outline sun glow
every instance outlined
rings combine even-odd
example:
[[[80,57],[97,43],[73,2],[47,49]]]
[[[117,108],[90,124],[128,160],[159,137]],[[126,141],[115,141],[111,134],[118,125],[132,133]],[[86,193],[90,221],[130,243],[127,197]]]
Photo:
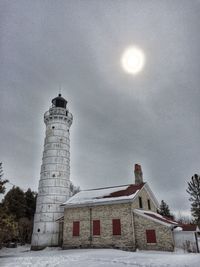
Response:
[[[131,74],[136,74],[142,70],[144,66],[145,62],[145,58],[144,54],[142,50],[138,48],[133,46],[134,47],[130,47],[126,50],[125,51],[122,56],[121,61],[122,66],[125,71]]]

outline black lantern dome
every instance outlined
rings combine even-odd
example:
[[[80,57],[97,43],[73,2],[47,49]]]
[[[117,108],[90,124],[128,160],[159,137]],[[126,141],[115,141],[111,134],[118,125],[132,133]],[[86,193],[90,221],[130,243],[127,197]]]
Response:
[[[66,108],[67,102],[61,95],[60,93],[56,98],[52,99],[52,104],[56,107]]]

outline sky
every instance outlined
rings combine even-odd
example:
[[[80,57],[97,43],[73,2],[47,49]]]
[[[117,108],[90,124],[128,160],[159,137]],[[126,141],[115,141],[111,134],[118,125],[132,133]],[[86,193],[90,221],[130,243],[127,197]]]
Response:
[[[45,131],[43,115],[51,105],[51,100],[57,95],[61,86],[62,96],[68,100],[68,107],[74,118],[70,131],[71,173],[72,182],[84,189],[129,184],[134,182],[133,166],[136,162],[142,165],[144,180],[148,183],[159,201],[163,199],[168,203],[172,212],[189,213],[190,209],[189,196],[186,192],[187,184],[193,174],[200,173],[200,108],[199,104],[200,92],[200,33],[200,1],[174,0],[145,0],[139,1],[129,0],[60,0],[54,1],[40,0],[16,0],[11,1],[0,0],[0,120],[1,124],[0,159],[3,163],[4,175],[11,183],[19,186],[25,190],[29,187],[33,190],[37,190],[40,174]],[[121,65],[121,56],[126,48],[134,44],[144,51],[146,59],[145,68],[137,75],[131,75],[124,71]]]

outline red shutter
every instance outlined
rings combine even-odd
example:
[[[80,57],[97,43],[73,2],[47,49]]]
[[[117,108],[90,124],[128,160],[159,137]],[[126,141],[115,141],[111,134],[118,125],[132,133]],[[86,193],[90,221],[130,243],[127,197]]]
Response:
[[[100,235],[100,220],[93,220],[93,235]]]
[[[120,219],[114,219],[112,220],[113,230],[113,235],[121,235],[121,226]]]
[[[147,243],[156,243],[156,235],[155,230],[146,230],[146,237]]]
[[[73,236],[79,236],[80,228],[80,222],[78,221],[74,221],[73,224]]]

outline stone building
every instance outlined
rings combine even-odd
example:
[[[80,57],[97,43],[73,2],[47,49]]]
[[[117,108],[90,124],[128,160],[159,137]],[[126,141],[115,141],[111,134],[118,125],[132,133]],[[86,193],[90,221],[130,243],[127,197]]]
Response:
[[[46,131],[40,177],[36,207],[36,211],[34,217],[34,225],[32,237],[31,248],[33,250],[40,249],[49,246],[58,246],[61,232],[58,224],[56,221],[59,217],[63,215],[63,208],[59,205],[69,198],[70,190],[70,148],[69,131],[73,118],[67,107],[67,102],[60,94],[52,100],[52,105],[44,115],[44,121],[46,125]]]
[[[63,230],[63,248],[85,248],[89,247],[102,248],[107,248],[112,247],[135,251],[136,249],[147,250],[154,250],[173,251],[175,246],[174,237],[174,230],[181,226],[176,222],[162,216],[157,213],[159,206],[158,202],[148,184],[143,182],[142,170],[140,165],[135,164],[135,184],[89,190],[79,192],[64,203],[64,216],[58,222],[64,223]]]

